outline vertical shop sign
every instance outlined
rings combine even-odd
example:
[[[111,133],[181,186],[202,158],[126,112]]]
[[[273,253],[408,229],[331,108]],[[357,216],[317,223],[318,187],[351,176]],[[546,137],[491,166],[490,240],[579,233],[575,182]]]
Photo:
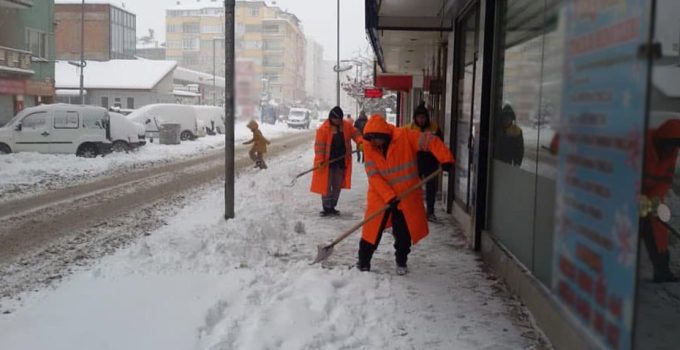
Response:
[[[631,349],[636,274],[638,205],[643,150],[648,72],[648,62],[644,56],[650,25],[650,0],[569,0],[566,6],[567,35],[565,45],[563,100],[559,131],[559,166],[553,287],[556,294],[570,312],[575,315],[604,349]]]

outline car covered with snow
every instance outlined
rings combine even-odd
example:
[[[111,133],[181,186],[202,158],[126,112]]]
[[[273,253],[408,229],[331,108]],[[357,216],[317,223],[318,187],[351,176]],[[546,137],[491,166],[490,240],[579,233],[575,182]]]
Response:
[[[197,105],[192,107],[196,110],[197,118],[201,121],[205,122],[208,129],[213,133],[223,134],[225,130],[225,120],[224,109],[220,107],[212,106],[199,106]]]
[[[129,151],[145,145],[146,141],[145,137],[146,129],[143,124],[130,120],[122,114],[114,112],[109,112],[110,118],[112,148],[114,152]]]
[[[192,140],[199,137],[199,125],[196,113],[196,109],[189,105],[173,104],[152,104],[141,107],[127,116],[128,119],[145,125],[146,131],[146,136],[152,140],[159,137],[160,129],[161,125],[168,123],[176,124],[180,124],[180,139],[183,141],[188,140]]]
[[[110,117],[107,110],[100,107],[63,104],[50,104],[27,108],[19,113],[8,123],[0,129],[0,153],[23,152],[54,153],[74,154],[85,157],[92,157],[109,153],[112,146],[110,131]]]
[[[311,111],[307,109],[303,108],[291,108],[288,115],[286,123],[287,123],[288,127],[293,128],[300,128],[309,129],[311,122]]]

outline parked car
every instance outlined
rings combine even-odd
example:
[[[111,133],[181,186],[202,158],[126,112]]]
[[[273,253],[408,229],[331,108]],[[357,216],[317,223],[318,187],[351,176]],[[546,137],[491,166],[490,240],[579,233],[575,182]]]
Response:
[[[27,108],[16,115],[10,122],[0,129],[0,153],[23,152],[56,153],[69,153],[85,157],[93,157],[110,153],[112,148],[110,124],[110,117],[108,111],[102,107],[72,105],[68,104],[51,104]]]
[[[303,108],[291,108],[288,115],[287,122],[288,127],[293,128],[302,128],[309,129],[311,121],[311,111],[307,109]]]
[[[224,119],[225,121],[224,113],[224,109],[220,107],[210,106],[192,106],[195,108],[197,115],[196,113],[198,119],[206,123],[206,125],[212,133],[223,134],[225,129]]]
[[[146,144],[145,136],[146,130],[144,125],[130,120],[122,114],[114,112],[109,112],[110,117],[112,149],[115,152],[126,152],[142,146]]]
[[[196,111],[191,105],[169,104],[152,104],[139,108],[126,117],[133,121],[144,124],[146,128],[146,135],[152,142],[154,138],[159,137],[160,130],[160,126],[165,123],[171,123],[180,124],[180,139],[183,141],[196,139],[199,135],[198,121],[196,115]]]

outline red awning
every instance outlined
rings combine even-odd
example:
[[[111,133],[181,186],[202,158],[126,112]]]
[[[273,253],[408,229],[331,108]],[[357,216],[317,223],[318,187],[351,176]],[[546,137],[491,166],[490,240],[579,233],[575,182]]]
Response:
[[[375,80],[375,86],[383,88],[387,90],[398,91],[405,91],[407,92],[411,90],[413,82],[412,75],[378,75]]]

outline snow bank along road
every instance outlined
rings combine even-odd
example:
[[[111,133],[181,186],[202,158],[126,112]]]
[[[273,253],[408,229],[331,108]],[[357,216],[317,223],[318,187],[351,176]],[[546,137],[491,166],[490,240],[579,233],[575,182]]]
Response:
[[[125,216],[129,222],[138,221],[135,228],[144,230],[145,220],[144,210],[155,203],[161,203],[173,196],[221,178],[224,171],[224,153],[221,149],[199,157],[115,176],[27,198],[2,203],[0,209],[0,295],[13,294],[12,289],[20,290],[25,281],[17,276],[19,266],[6,271],[9,264],[23,266],[23,276],[28,279],[28,271],[53,264],[55,259],[76,262],[91,253],[82,247],[89,238],[75,236],[79,229],[88,229],[94,224],[103,225],[117,217]],[[268,154],[272,156],[309,142],[312,136],[311,132],[303,132],[282,137],[273,141]],[[235,168],[238,172],[251,164],[246,147],[236,147]],[[61,243],[72,248],[68,254],[63,251],[64,247],[54,248],[55,243]],[[48,278],[60,278],[60,272],[55,270]],[[24,260],[20,259],[30,255],[43,257]],[[115,244],[106,249],[115,249]],[[87,234],[93,234],[94,227]],[[70,242],[63,242],[70,239],[76,239]]]
[[[431,234],[415,246],[409,260],[411,272],[405,276],[395,276],[391,234],[386,233],[373,261],[371,273],[363,273],[349,267],[355,263],[359,233],[338,245],[326,265],[309,265],[319,243],[328,242],[362,218],[368,182],[362,165],[353,166],[353,188],[342,192],[339,207],[341,217],[319,218],[320,197],[309,192],[310,176],[303,177],[292,187],[287,187],[292,175],[304,170],[313,156],[312,148],[306,144],[272,158],[267,171],[244,170],[236,181],[236,218],[224,221],[222,184],[214,182],[185,195],[184,199],[164,205],[166,225],[151,229],[150,235],[139,237],[126,246],[52,284],[52,288],[38,288],[11,299],[0,297],[0,349],[23,350],[47,349],[58,350],[121,349],[132,350],[430,350],[546,350],[524,307],[510,297],[502,282],[486,272],[477,255],[468,248],[448,216],[442,213],[443,224],[431,224]],[[118,227],[109,221],[107,231]]]

